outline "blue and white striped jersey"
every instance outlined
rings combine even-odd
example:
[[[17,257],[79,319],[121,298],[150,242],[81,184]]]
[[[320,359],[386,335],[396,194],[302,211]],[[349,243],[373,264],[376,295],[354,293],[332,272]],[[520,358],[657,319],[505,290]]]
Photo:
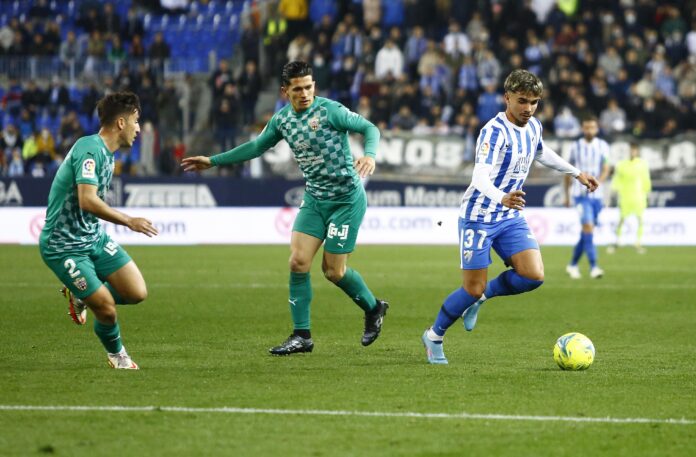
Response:
[[[598,177],[601,175],[603,167],[609,161],[609,145],[605,140],[595,137],[588,143],[583,136],[572,144],[569,162],[581,171],[593,176]],[[603,195],[602,190],[604,186],[600,186],[592,193],[588,193],[587,188],[575,179],[572,185],[572,193],[573,197],[582,197],[586,196],[597,199],[602,199]]]
[[[519,127],[508,120],[504,112],[500,112],[497,116],[488,121],[481,131],[477,140],[475,164],[488,164],[494,166],[488,176],[495,187],[506,193],[515,190],[521,189],[527,177],[532,163],[539,153],[543,151],[542,128],[541,122],[532,116],[525,127]],[[482,222],[496,222],[506,218],[511,218],[519,216],[519,211],[505,207],[501,204],[493,201],[477,190],[472,183],[464,193],[460,210],[460,217],[468,220]]]

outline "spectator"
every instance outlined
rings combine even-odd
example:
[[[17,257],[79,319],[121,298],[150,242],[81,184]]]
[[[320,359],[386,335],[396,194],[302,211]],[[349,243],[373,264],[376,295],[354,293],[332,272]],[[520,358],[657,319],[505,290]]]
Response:
[[[495,84],[490,83],[485,86],[485,91],[478,97],[478,106],[476,116],[480,119],[489,119],[495,117],[499,112],[504,110],[504,103],[503,96],[497,92]]]
[[[137,10],[134,6],[130,6],[128,9],[125,21],[123,21],[120,36],[126,41],[132,41],[136,35],[142,37],[145,32],[143,23]]]
[[[480,86],[485,87],[490,85],[497,86],[500,78],[501,71],[501,67],[499,62],[492,51],[489,48],[482,52],[482,56],[478,63],[477,72]],[[489,117],[484,117],[478,116],[482,119],[486,119]]]
[[[307,28],[306,26],[309,12],[308,7],[307,0],[280,0],[278,7],[278,11],[287,23],[287,31],[288,39],[291,40],[301,33]]]
[[[289,43],[287,51],[287,57],[288,61],[296,61],[296,60],[308,62],[311,57],[313,46],[312,42],[308,40],[304,34],[299,34]]]
[[[11,158],[7,167],[7,177],[20,177],[24,175],[24,171],[25,167],[22,156],[22,152],[19,147],[16,147],[11,150]]]
[[[626,113],[618,104],[617,99],[611,98],[608,102],[607,108],[601,112],[599,121],[602,131],[607,135],[623,133],[627,127],[627,120]]]
[[[243,118],[244,125],[250,125],[256,122],[255,111],[258,99],[262,86],[261,78],[255,61],[248,60],[238,82],[242,100]],[[328,87],[328,69],[326,69],[326,80],[321,80],[322,62],[318,62],[316,56],[314,60],[315,65],[313,67],[315,80],[320,89]]]
[[[182,113],[179,104],[179,96],[173,79],[169,78],[164,80],[164,85],[157,95],[156,101],[158,114],[157,118],[159,122],[161,136],[166,139],[171,136],[177,138],[181,136]]]
[[[169,58],[171,54],[171,50],[169,45],[164,39],[163,32],[157,32],[154,37],[153,43],[150,46],[148,53],[149,57],[159,60],[163,60]]]
[[[567,139],[573,139],[578,137],[581,132],[581,126],[579,121],[568,106],[563,106],[553,121],[554,127],[554,131],[557,137]]]
[[[82,57],[82,49],[76,38],[75,32],[73,30],[69,30],[66,35],[66,37],[61,43],[59,49],[59,55],[60,59],[64,64],[68,64]]]
[[[111,41],[111,46],[108,52],[107,57],[110,63],[120,64],[127,57],[127,53],[125,49],[122,44],[120,37],[117,35],[113,35]]]
[[[412,130],[415,126],[417,122],[417,118],[412,112],[408,105],[402,105],[397,113],[392,116],[390,122],[391,128],[397,130],[408,131]]]
[[[362,0],[363,10],[363,17],[364,27],[367,29],[373,28],[374,26],[378,26],[381,22],[382,11],[381,4],[381,0]]]
[[[119,15],[114,10],[113,4],[109,2],[104,4],[103,9],[102,18],[104,26],[103,30],[107,38],[111,38],[113,40],[114,37],[118,37],[122,29],[121,19]]]
[[[388,39],[385,43],[384,47],[378,51],[375,63],[375,75],[379,80],[396,79],[400,78],[403,72],[404,64],[404,59],[401,50],[396,47],[393,41]]]
[[[52,79],[51,86],[46,94],[49,113],[53,116],[58,115],[62,115],[68,108],[71,104],[70,94],[62,79],[55,75]]]
[[[213,98],[215,99],[219,98],[222,94],[224,90],[224,86],[229,82],[233,81],[233,76],[228,64],[227,60],[220,60],[218,63],[218,67],[213,73],[209,79],[209,85],[212,90]]]
[[[405,52],[404,52],[407,70],[409,77],[413,80],[418,74],[418,65],[421,58],[427,49],[427,41],[424,36],[424,32],[423,28],[419,26],[415,26],[410,33],[405,46]]]
[[[461,26],[456,20],[452,19],[449,24],[448,31],[443,40],[444,49],[446,54],[455,62],[459,62],[463,56],[470,54],[472,49],[471,42],[465,33],[461,31]]]

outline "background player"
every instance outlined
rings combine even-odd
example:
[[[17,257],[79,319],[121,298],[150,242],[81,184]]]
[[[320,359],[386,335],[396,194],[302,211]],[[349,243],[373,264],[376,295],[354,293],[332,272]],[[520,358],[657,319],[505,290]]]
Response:
[[[605,272],[597,265],[597,253],[593,236],[603,204],[603,195],[601,186],[594,192],[588,192],[587,188],[578,181],[573,181],[571,177],[566,175],[564,180],[565,194],[565,203],[568,208],[571,204],[570,191],[572,185],[572,198],[580,216],[581,228],[580,238],[574,248],[570,263],[566,267],[566,272],[574,279],[582,278],[577,264],[584,252],[587,256],[590,266],[590,277],[595,278],[601,278]],[[583,136],[574,142],[571,147],[570,163],[582,171],[593,176],[599,176],[598,180],[601,185],[609,175],[609,146],[606,141],[597,137],[599,130],[598,120],[594,115],[583,118],[582,125]]]
[[[62,291],[68,300],[70,317],[78,324],[86,324],[86,308],[91,309],[95,316],[94,331],[107,351],[109,364],[117,369],[139,369],[127,353],[121,341],[120,330],[115,304],[135,304],[147,297],[146,285],[141,272],[124,249],[110,238],[99,223],[99,218],[126,227],[149,236],[157,235],[157,231],[148,219],[129,216],[113,209],[103,201],[110,185],[114,167],[114,152],[122,147],[131,147],[140,129],[138,122],[140,107],[138,96],[127,91],[109,94],[99,101],[97,107],[101,127],[98,134],[78,139],[59,168],[51,186],[45,224],[41,233],[39,245],[42,258],[65,286]]]
[[[641,244],[643,232],[643,214],[647,204],[647,199],[651,189],[651,182],[648,164],[641,158],[638,145],[634,143],[630,148],[630,158],[620,161],[616,165],[612,182],[612,189],[617,192],[620,215],[620,219],[616,229],[616,241],[614,246],[609,246],[608,252],[612,254],[619,244],[623,225],[626,218],[632,215],[636,217],[638,222],[637,235],[635,246],[638,252],[642,254],[646,251]]]
[[[291,244],[289,291],[289,304],[294,327],[293,333],[281,344],[269,350],[273,355],[283,355],[312,351],[314,346],[310,330],[310,305],[312,298],[310,271],[312,261],[321,244],[325,241],[322,268],[325,277],[344,291],[365,313],[365,327],[361,342],[363,346],[370,345],[379,335],[388,304],[375,298],[359,273],[347,266],[348,256],[354,249],[357,236],[367,205],[366,195],[359,179],[372,174],[375,168],[375,158],[380,132],[372,123],[338,103],[315,95],[315,84],[310,66],[304,62],[293,61],[283,67],[281,90],[291,102],[275,114],[257,138],[229,151],[209,157],[197,156],[183,159],[182,166],[188,171],[205,169],[214,166],[238,163],[257,157],[283,139],[289,144],[306,180],[306,190],[292,231]],[[348,143],[348,132],[358,132],[365,136],[365,155],[354,162]]]
[[[442,343],[445,332],[458,318],[463,317],[466,330],[473,330],[480,307],[485,300],[498,296],[519,294],[535,289],[543,283],[544,277],[543,263],[537,242],[520,212],[525,205],[523,185],[534,159],[546,166],[573,176],[591,191],[595,190],[598,184],[595,178],[579,171],[543,144],[541,123],[533,117],[542,95],[543,87],[541,80],[527,70],[514,70],[504,82],[506,111],[498,114],[483,127],[477,140],[475,164],[471,184],[464,193],[459,216],[459,243],[462,284],[446,298],[434,323],[422,336],[428,362],[435,364],[447,364]],[[490,251],[491,247],[511,267],[487,284],[488,267],[491,263]]]

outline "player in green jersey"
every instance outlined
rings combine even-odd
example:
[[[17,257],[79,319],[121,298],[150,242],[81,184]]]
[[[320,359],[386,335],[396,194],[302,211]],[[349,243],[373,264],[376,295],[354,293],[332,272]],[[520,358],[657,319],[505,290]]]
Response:
[[[306,181],[306,188],[292,232],[290,261],[289,301],[294,331],[283,343],[270,349],[270,354],[281,355],[312,351],[314,346],[310,330],[310,306],[312,295],[309,273],[313,259],[323,242],[322,270],[326,278],[344,291],[365,313],[365,324],[361,344],[367,346],[373,343],[379,335],[388,306],[386,302],[375,298],[359,273],[347,266],[348,256],[354,249],[359,228],[366,210],[366,195],[359,178],[371,175],[375,168],[375,158],[380,132],[372,123],[338,103],[315,95],[315,84],[310,66],[306,62],[293,61],[284,66],[281,79],[281,90],[288,98],[290,103],[275,114],[258,137],[229,151],[209,157],[197,156],[183,159],[182,165],[186,171],[203,170],[214,166],[238,163],[257,157],[283,139],[289,144]],[[354,161],[348,143],[348,131],[364,134],[365,155]]]
[[[646,252],[641,243],[643,232],[643,214],[647,205],[648,194],[651,190],[651,182],[648,163],[640,157],[640,151],[637,144],[631,144],[630,151],[630,157],[617,163],[615,167],[611,189],[617,192],[620,217],[616,230],[616,244],[608,246],[608,252],[612,254],[619,245],[623,225],[627,217],[633,216],[637,217],[638,225],[635,246],[638,253]]]
[[[138,122],[140,106],[138,97],[129,91],[109,94],[99,101],[97,108],[101,127],[98,134],[83,137],[77,140],[58,169],[50,190],[45,224],[40,236],[39,245],[42,258],[64,285],[62,292],[68,298],[70,315],[77,324],[86,324],[86,308],[91,309],[95,317],[94,330],[106,350],[109,364],[117,369],[138,369],[123,347],[115,304],[136,304],[147,297],[147,288],[141,272],[123,248],[110,238],[99,223],[99,218],[149,236],[157,235],[157,230],[149,220],[124,214],[108,206],[103,200],[110,185],[114,167],[114,152],[122,147],[131,147],[140,129]]]

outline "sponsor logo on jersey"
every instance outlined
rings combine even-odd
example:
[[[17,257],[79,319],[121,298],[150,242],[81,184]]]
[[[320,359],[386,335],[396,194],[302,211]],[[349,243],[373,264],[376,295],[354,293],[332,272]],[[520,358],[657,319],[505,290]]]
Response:
[[[83,161],[82,166],[82,177],[85,178],[94,178],[95,176],[96,162],[92,159],[87,159]]]
[[[309,125],[312,130],[315,131],[319,128],[319,119],[316,117],[313,118],[308,121],[308,123]]]
[[[77,279],[73,282],[73,283],[77,289],[83,291],[87,289],[87,282],[85,278],[86,277],[81,277]]]

